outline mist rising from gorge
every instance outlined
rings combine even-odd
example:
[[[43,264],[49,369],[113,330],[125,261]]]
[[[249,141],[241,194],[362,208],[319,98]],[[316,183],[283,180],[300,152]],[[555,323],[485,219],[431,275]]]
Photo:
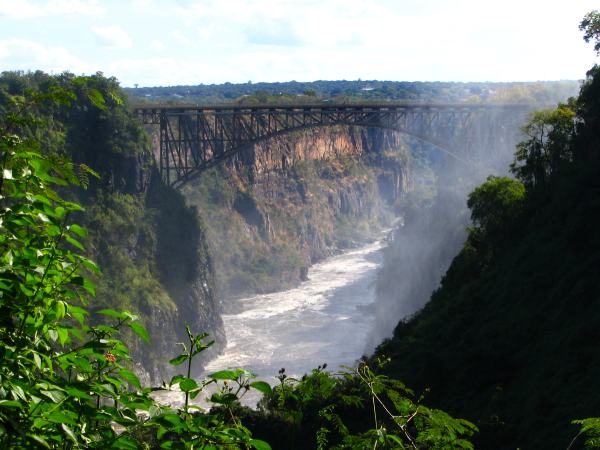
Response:
[[[467,203],[468,194],[489,175],[503,175],[507,173],[515,147],[521,136],[516,128],[503,142],[498,142],[496,148],[488,149],[491,157],[488,164],[467,164],[454,158],[440,149],[414,139],[409,139],[411,149],[410,170],[413,182],[411,190],[405,194],[399,203],[399,225],[391,234],[388,247],[384,250],[384,263],[377,276],[375,313],[377,325],[366,344],[365,353],[370,353],[382,340],[391,336],[399,321],[408,319],[423,307],[439,284],[449,265],[464,243],[470,219]]]

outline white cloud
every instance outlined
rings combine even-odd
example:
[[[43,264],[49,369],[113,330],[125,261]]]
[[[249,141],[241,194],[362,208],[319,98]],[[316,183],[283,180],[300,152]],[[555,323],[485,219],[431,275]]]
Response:
[[[21,39],[8,39],[0,41],[0,70],[42,70],[48,72],[60,73],[65,71],[69,71],[78,74],[90,72],[89,68],[81,61],[73,55],[66,49],[62,47],[48,46],[33,41]]]
[[[92,27],[92,31],[96,36],[100,44],[111,49],[127,49],[133,46],[132,40],[126,31],[116,24],[111,26],[99,27]]]
[[[0,17],[4,16],[13,19],[28,19],[49,16],[72,15],[86,15],[97,16],[104,14],[104,8],[95,0],[53,0],[42,2],[35,2],[28,0],[0,0]]]
[[[152,0],[130,0],[130,4],[135,8],[149,8],[151,5],[152,7]]]
[[[158,40],[153,40],[150,45],[150,48],[155,51],[162,51],[166,50],[166,47],[164,43]]]
[[[191,44],[190,43],[190,41],[188,37],[184,35],[181,31],[177,30],[176,30],[172,32],[172,34],[173,38],[179,43],[185,45]]]

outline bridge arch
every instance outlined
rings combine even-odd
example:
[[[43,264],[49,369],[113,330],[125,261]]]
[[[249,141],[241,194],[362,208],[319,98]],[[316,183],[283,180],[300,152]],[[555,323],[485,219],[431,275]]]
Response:
[[[465,164],[478,164],[485,162],[519,125],[530,108],[522,105],[383,105],[299,105],[246,107],[242,106],[219,106],[196,108],[140,108],[136,110],[143,123],[160,125],[160,151],[157,159],[161,175],[166,183],[178,187],[196,175],[246,149],[250,145],[295,132],[317,127],[346,126],[387,129],[406,134],[433,145]],[[511,141],[509,145],[513,148],[515,143]]]
[[[453,153],[444,147],[443,143],[435,142],[427,138],[427,136],[423,136],[412,134],[402,129],[379,126],[354,123],[335,123],[337,124],[315,125],[306,125],[279,131],[268,135],[262,136],[253,141],[249,141],[242,147],[232,149],[228,152],[223,153],[219,158],[214,158],[200,164],[190,171],[182,175],[174,181],[169,182],[172,186],[177,188],[199,176],[202,172],[223,162],[246,150],[251,145],[263,143],[278,137],[283,137],[297,131],[303,131],[318,128],[328,128],[338,126],[343,126],[369,128],[377,128],[408,135],[420,141],[433,146],[445,154],[465,165],[473,163],[468,161]]]

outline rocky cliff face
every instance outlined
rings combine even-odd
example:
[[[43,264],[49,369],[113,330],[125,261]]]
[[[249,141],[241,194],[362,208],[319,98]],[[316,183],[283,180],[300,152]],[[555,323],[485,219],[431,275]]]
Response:
[[[408,162],[410,158],[406,143],[401,135],[382,130],[345,127],[331,127],[292,133],[248,147],[220,167],[207,172],[184,186],[182,190],[189,204],[195,205],[206,224],[206,233],[215,262],[218,285],[224,297],[280,289],[297,283],[305,277],[309,265],[343,248],[350,247],[375,236],[380,228],[393,218],[393,204],[413,185]]]
[[[174,315],[167,321],[158,317],[148,323],[159,328],[160,335],[164,337],[161,353],[165,355],[174,355],[180,353],[181,348],[176,346],[176,342],[187,342],[185,325],[189,325],[194,332],[206,332],[210,335],[209,339],[215,341],[215,345],[199,356],[195,361],[197,370],[204,361],[218,352],[225,344],[225,338],[221,316],[221,312],[216,294],[215,277],[213,259],[210,253],[204,227],[195,210],[186,205],[183,196],[160,183],[157,187],[157,191],[148,190],[146,205],[159,209],[161,215],[158,221],[157,263],[161,282],[175,304]]]
[[[132,335],[126,336],[139,373],[147,384],[159,384],[164,380],[169,380],[173,370],[167,362],[182,351],[175,343],[187,341],[185,325],[189,325],[195,333],[208,332],[216,344],[198,363],[220,349],[225,342],[219,307],[215,293],[214,269],[201,222],[195,210],[186,205],[180,193],[162,183],[157,173],[152,174],[152,164],[142,164],[142,159],[125,158],[118,172],[111,172],[106,176],[114,180],[112,193],[101,187],[96,188],[92,196],[84,196],[88,211],[85,217],[90,233],[89,246],[90,256],[98,262],[104,274],[98,280],[97,308],[110,307],[119,310],[127,310],[139,315],[152,339],[148,345]]]
[[[133,355],[138,364],[138,371],[145,379],[148,384],[159,385],[163,380],[168,381],[174,373],[174,369],[168,365],[168,360],[181,353],[181,348],[176,345],[177,342],[186,342],[185,326],[189,325],[192,330],[196,332],[204,331],[210,334],[207,340],[214,340],[216,344],[195,359],[194,373],[198,373],[203,363],[218,353],[224,347],[226,340],[220,315],[221,312],[213,292],[214,283],[210,266],[204,266],[189,280],[168,292],[173,302],[171,307],[160,306],[148,307],[144,313],[146,327],[152,337],[152,349],[149,353],[146,345],[134,345],[133,350]]]

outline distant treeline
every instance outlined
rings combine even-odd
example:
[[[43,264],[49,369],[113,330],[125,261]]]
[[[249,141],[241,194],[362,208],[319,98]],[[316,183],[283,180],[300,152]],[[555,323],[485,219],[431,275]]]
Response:
[[[296,82],[255,83],[249,82],[236,84],[230,83],[206,85],[126,88],[127,94],[131,96],[133,102],[210,104],[234,102],[248,104],[328,101],[343,102],[361,100],[390,101],[441,102],[504,102],[533,103],[539,105],[551,105],[577,94],[581,82],[575,80],[561,81],[511,82],[494,83],[490,82],[410,82],[404,81],[350,80],[328,81],[319,80],[311,82]]]

